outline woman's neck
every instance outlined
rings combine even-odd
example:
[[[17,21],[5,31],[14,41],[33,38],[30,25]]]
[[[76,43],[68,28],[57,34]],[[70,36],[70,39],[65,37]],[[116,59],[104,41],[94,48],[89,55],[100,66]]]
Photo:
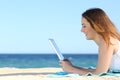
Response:
[[[99,46],[101,45],[101,44],[105,42],[102,36],[98,35],[92,40]]]

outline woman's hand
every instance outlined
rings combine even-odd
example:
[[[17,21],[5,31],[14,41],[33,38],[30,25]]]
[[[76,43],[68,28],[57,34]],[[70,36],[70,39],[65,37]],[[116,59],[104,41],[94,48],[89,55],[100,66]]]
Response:
[[[60,63],[60,64],[62,68],[65,72],[71,72],[72,74],[73,68],[74,68],[72,64],[68,59],[63,59],[65,60],[61,60]]]

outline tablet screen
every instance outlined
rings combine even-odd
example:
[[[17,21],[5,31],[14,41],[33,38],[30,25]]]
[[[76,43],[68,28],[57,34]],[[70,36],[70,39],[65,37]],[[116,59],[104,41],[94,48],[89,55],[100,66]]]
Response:
[[[60,60],[64,60],[64,58],[60,51],[58,47],[53,39],[49,39],[49,41],[53,49],[57,55]]]

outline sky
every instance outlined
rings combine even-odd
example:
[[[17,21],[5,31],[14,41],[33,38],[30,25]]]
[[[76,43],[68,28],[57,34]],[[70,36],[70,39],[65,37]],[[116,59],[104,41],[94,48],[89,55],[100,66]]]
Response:
[[[48,41],[49,38],[53,38],[56,42],[62,53],[97,53],[98,49],[97,45],[92,41],[86,39],[85,35],[80,31],[82,26],[81,25],[81,15],[86,9],[97,7],[103,9],[109,17],[119,30],[120,32],[120,9],[119,5],[120,1],[118,0],[111,1],[109,0],[0,0],[0,53],[54,53]]]

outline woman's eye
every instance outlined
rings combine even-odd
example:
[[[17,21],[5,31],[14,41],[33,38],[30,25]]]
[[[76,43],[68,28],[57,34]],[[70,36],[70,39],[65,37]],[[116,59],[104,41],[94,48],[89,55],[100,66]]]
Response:
[[[83,26],[84,29],[86,26]]]

